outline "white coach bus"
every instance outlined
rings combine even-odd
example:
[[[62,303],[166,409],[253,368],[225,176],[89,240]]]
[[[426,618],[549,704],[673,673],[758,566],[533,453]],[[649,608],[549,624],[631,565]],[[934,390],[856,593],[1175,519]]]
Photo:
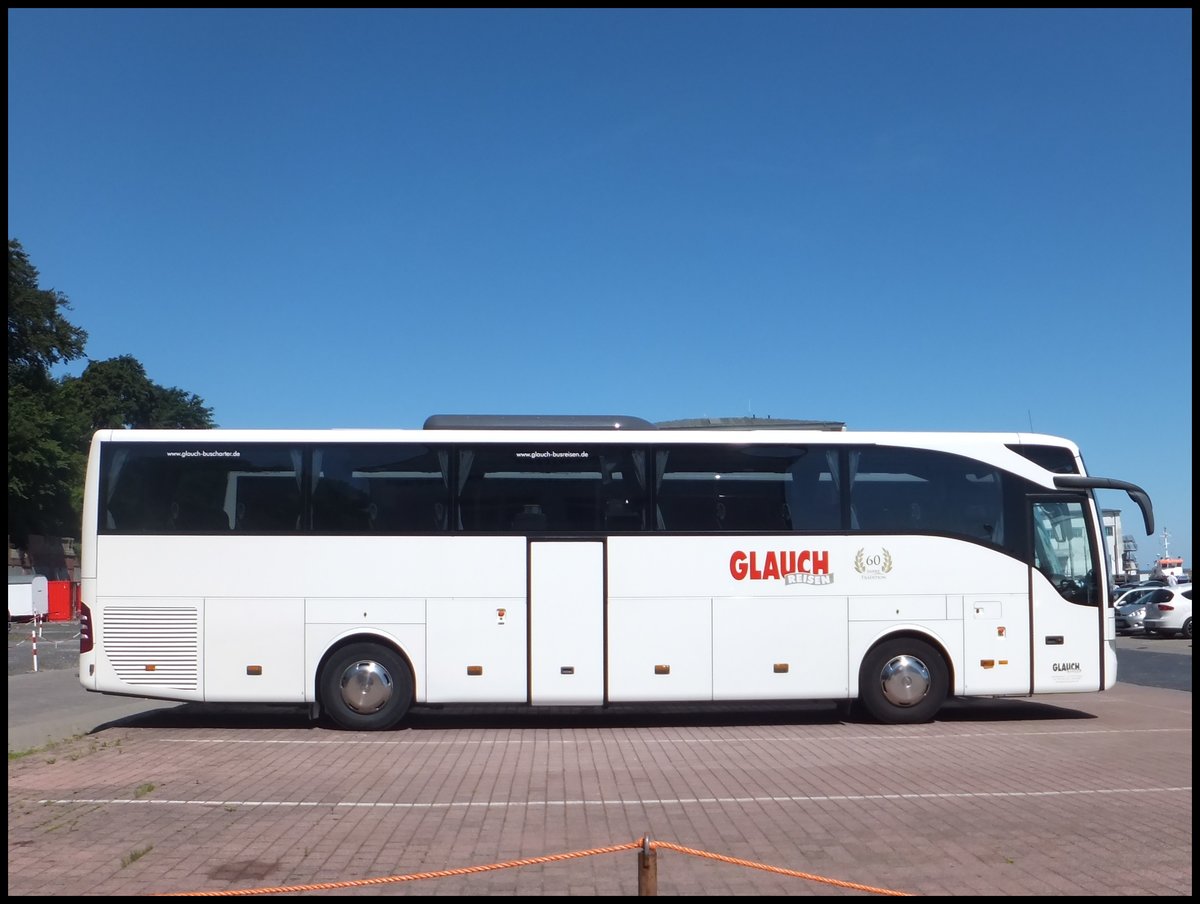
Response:
[[[431,416],[421,430],[291,430],[99,431],[91,443],[83,518],[80,682],[91,692],[187,701],[301,704],[348,730],[396,727],[413,705],[471,703],[591,706],[628,702],[804,700],[851,702],[868,717],[893,724],[931,720],[947,698],[1106,691],[1116,680],[1115,631],[1096,488],[1124,490],[1141,507],[1148,535],[1154,532],[1150,499],[1133,483],[1088,476],[1075,443],[1046,435],[755,429],[661,429],[637,417]]]

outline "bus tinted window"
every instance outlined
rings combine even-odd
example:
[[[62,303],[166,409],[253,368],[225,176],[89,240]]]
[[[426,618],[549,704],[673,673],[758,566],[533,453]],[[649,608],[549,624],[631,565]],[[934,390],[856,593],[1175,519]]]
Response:
[[[985,464],[962,457],[929,450],[880,446],[851,451],[850,457],[852,529],[873,533],[929,532],[953,534],[1004,546],[1003,516],[1004,505],[1001,474]]]
[[[459,527],[467,531],[608,531],[641,530],[645,528],[646,473],[644,452],[622,447],[530,445],[490,445],[458,450]]]
[[[448,454],[422,445],[369,445],[320,446],[313,450],[312,471],[311,527],[316,532],[379,533],[440,532],[449,529],[450,490]]]
[[[1079,470],[1075,458],[1071,450],[1057,446],[1036,445],[1028,444],[1013,444],[1006,447],[1011,450],[1034,462],[1042,467],[1055,473],[1066,474],[1078,474]]]
[[[113,444],[106,446],[101,464],[103,493],[99,527],[101,532],[160,533],[289,532],[298,530],[300,511],[300,449],[277,445],[229,445]]]
[[[837,530],[842,522],[835,478],[837,454],[816,448],[748,445],[744,446],[685,446],[661,448],[656,452],[658,521],[660,529],[671,531],[756,531]]]

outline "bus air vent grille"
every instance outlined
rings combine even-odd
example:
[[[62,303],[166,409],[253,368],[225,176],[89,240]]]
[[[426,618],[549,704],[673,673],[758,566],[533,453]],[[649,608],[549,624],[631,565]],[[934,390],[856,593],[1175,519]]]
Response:
[[[192,691],[198,689],[199,671],[199,613],[195,607],[159,607],[141,608],[114,607],[104,609],[103,644],[110,662],[117,676],[128,685],[152,688],[167,688]]]

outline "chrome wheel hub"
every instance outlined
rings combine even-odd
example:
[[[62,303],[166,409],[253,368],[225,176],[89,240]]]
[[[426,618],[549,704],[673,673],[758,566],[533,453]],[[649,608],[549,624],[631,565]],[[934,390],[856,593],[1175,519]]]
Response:
[[[881,671],[880,678],[883,693],[888,702],[896,706],[907,707],[919,703],[929,692],[932,680],[929,669],[921,660],[909,655],[899,655],[890,660]]]
[[[341,675],[340,690],[344,703],[354,711],[363,714],[369,714],[377,712],[385,706],[391,698],[393,691],[393,679],[386,669],[378,662],[364,660],[350,664]]]

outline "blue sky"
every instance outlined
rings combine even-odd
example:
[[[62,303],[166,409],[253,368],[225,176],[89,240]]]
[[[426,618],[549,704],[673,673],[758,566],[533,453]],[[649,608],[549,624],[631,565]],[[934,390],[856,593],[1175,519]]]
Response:
[[[623,413],[655,420],[746,415],[841,420],[851,429],[1020,430],[1064,435],[1080,443],[1090,472],[1141,484],[1154,500],[1159,533],[1147,538],[1127,496],[1105,491],[1100,503],[1122,510],[1145,564],[1164,546],[1192,564],[1191,10],[9,10],[9,236],[21,242],[46,286],[67,294],[93,361],[130,353],[157,383],[200,394],[223,427],[418,427],[429,413]]]

